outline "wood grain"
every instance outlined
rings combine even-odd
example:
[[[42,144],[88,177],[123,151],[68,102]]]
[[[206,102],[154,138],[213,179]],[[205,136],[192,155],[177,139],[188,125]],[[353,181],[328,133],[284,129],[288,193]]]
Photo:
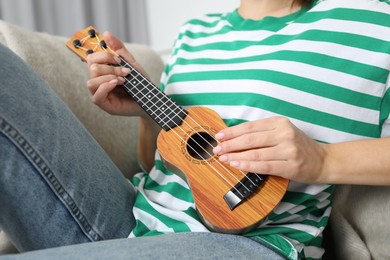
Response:
[[[204,224],[210,229],[217,232],[236,234],[244,233],[259,225],[279,203],[287,190],[288,180],[273,176],[268,176],[262,187],[242,203],[232,210],[224,200],[225,194],[244,178],[247,173],[239,171],[219,161],[217,156],[212,154],[212,149],[217,143],[214,137],[215,134],[226,127],[223,121],[215,111],[202,107],[194,107],[187,110],[187,115],[182,124],[167,131],[161,130],[157,140],[157,147],[164,161],[174,171],[181,172],[191,188],[197,210]],[[67,43],[67,47],[84,61],[87,57],[87,51],[97,52],[102,51],[113,53],[110,49],[101,46],[103,38],[92,26],[76,33]],[[88,37],[89,30],[93,30],[97,37]],[[73,42],[80,41],[82,46],[77,48]]]
[[[233,210],[229,208],[223,197],[246,173],[241,172],[225,164],[220,163],[216,154],[205,160],[199,160],[190,155],[190,148],[186,147],[190,137],[198,132],[207,132],[213,135],[227,126],[224,123],[217,113],[212,110],[202,107],[194,107],[187,110],[188,114],[181,126],[167,131],[161,131],[157,141],[158,149],[163,159],[178,168],[185,176],[191,188],[197,209],[204,223],[212,230],[219,232],[237,234],[244,233],[260,224],[266,217],[278,204],[286,192],[288,181],[279,177],[269,176],[262,187],[248,199],[243,203]]]

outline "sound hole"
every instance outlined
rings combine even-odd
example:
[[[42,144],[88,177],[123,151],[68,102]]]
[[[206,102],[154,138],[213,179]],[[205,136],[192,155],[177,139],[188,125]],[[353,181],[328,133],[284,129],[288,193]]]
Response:
[[[200,133],[196,133],[190,137],[187,143],[187,150],[190,155],[194,158],[200,160],[206,160],[213,156],[213,151],[212,153],[213,148],[217,145],[217,142],[213,136],[208,133],[204,132],[198,132]]]

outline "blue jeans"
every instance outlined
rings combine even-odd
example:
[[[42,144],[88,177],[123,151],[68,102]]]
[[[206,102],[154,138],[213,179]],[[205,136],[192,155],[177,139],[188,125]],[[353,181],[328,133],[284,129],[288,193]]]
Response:
[[[172,234],[146,238],[126,239],[136,223],[132,211],[135,195],[134,188],[74,115],[43,80],[38,77],[27,65],[9,50],[0,44],[0,212],[0,228],[4,230],[12,242],[20,252],[34,251],[4,258],[14,258],[57,259],[62,257],[67,259],[88,258],[150,258],[189,257],[193,258],[216,257],[220,258],[231,257],[249,258],[262,256],[266,259],[281,259],[279,255],[258,243],[245,237],[207,233],[194,233]],[[96,243],[84,243],[92,241],[101,241]]]

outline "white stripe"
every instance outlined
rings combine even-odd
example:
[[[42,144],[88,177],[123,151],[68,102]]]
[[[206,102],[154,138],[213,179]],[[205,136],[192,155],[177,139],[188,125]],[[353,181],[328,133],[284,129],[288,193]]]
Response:
[[[379,1],[377,0],[325,0],[327,1],[323,1],[312,9],[311,11],[313,12],[320,11],[326,11],[338,8],[343,8],[360,10],[364,10],[377,12],[382,13],[389,14],[390,10],[390,5]]]
[[[195,52],[189,52],[182,50],[175,56],[170,59],[168,64],[171,65],[176,62],[177,58],[194,59],[208,58],[211,59],[220,59],[225,60],[239,58],[247,58],[256,55],[263,55],[279,51],[282,49],[288,51],[295,51],[300,52],[304,51],[317,53],[348,60],[385,69],[390,69],[390,65],[386,62],[390,56],[389,54],[360,49],[330,42],[319,42],[304,40],[294,40],[278,45],[269,45],[271,46],[261,45],[249,46],[245,48],[233,51],[217,50],[207,50]],[[359,55],[355,55],[358,51]]]
[[[147,201],[149,205],[159,213],[177,221],[184,223],[189,227],[191,231],[199,232],[203,231],[207,231],[207,228],[200,222],[196,219],[193,218],[189,215],[179,210],[175,210],[174,208],[169,207],[169,203],[166,203],[166,205],[162,205],[157,202],[155,202],[149,197],[147,193],[150,192],[144,190],[146,178],[143,178],[138,186],[138,190],[144,197]],[[151,218],[155,219],[156,230],[165,232],[169,232],[169,230],[165,228],[165,224],[160,226],[160,222],[155,216],[149,215],[135,215],[137,219],[139,219],[144,223],[144,216],[147,222],[146,218],[150,219]],[[137,209],[136,207],[133,208]]]
[[[149,177],[154,181],[160,185],[166,185],[170,183],[176,183],[182,186],[187,189],[189,189],[188,185],[182,178],[177,175],[167,175],[162,172],[161,171],[156,169],[157,170],[152,171],[149,173]]]
[[[241,41],[251,41],[255,43],[264,39],[270,36],[275,33],[271,31],[262,30],[240,31],[235,31],[233,30],[226,33],[222,34],[211,35],[206,37],[201,37],[194,39],[185,35],[178,41],[177,40],[178,45],[182,43],[188,44],[193,47],[200,46],[207,44],[214,44],[220,42],[236,42],[238,38]]]
[[[293,104],[297,104],[311,109],[354,120],[371,124],[378,124],[379,111],[369,109],[344,103],[339,101],[323,97],[269,82],[257,80],[220,80],[212,82],[212,89],[213,93],[242,93],[246,92],[250,93],[254,93],[276,98]],[[210,81],[197,81],[195,82],[180,82],[179,87],[175,88],[173,84],[167,86],[166,91],[167,94],[188,94],[205,93],[210,92]],[[301,103],[296,103],[298,99]]]
[[[371,139],[371,137],[364,136],[341,131],[334,129],[321,126],[295,119],[291,118],[290,121],[301,130],[306,134],[313,139],[329,143],[336,143],[350,141],[366,139]]]
[[[256,45],[233,51],[217,50],[207,50],[195,52],[189,52],[182,50],[178,53],[179,54],[168,61],[171,66],[178,58],[197,59],[201,58],[220,59],[225,59],[244,58],[251,57],[255,55],[263,55],[268,54],[282,50],[292,51],[296,51],[300,52],[304,51],[322,54],[374,66],[386,69],[390,69],[390,64],[386,62],[389,58],[390,54],[376,52],[343,45],[335,43],[304,40],[294,40],[278,45]],[[269,36],[269,32],[248,31],[250,32],[237,32],[234,31],[223,35],[219,35],[203,38],[191,39],[185,36],[177,44],[185,43],[194,47],[210,43],[221,42],[227,42],[231,41],[230,36],[241,37],[240,39],[248,41],[253,41],[255,44],[264,38]],[[358,51],[360,55],[354,55]],[[233,35],[240,34],[240,36],[235,36]]]
[[[319,228],[315,227],[316,226],[311,226],[302,224],[294,223],[295,224],[278,225],[278,227],[284,228],[288,228],[297,230],[302,232],[302,231],[311,235],[315,237],[316,237],[321,233]]]
[[[313,139],[329,143],[336,143],[346,141],[351,141],[355,140],[368,139],[368,137],[359,135],[352,134],[321,126],[313,124],[299,120],[290,118],[291,122],[306,134]],[[256,108],[252,108],[235,106],[213,106],[205,106],[217,112],[223,119],[237,118],[248,121],[252,121],[267,118],[278,115],[269,111]]]
[[[283,213],[287,212],[291,214],[294,214],[303,210],[307,208],[306,207],[302,205],[296,205],[292,203],[285,202],[281,202],[277,207],[275,207],[273,211],[274,213],[279,215]]]
[[[302,192],[307,194],[314,195],[319,194],[317,193],[322,192],[331,186],[326,184],[320,185],[310,185],[293,181],[290,181],[288,187],[288,191],[295,192]]]
[[[174,230],[165,225],[165,224],[158,219],[156,218],[152,215],[138,208],[134,207],[133,211],[135,218],[139,220],[150,230],[156,230],[162,232],[174,232]]]
[[[294,203],[284,202],[282,201],[273,211],[274,213],[279,215],[280,214],[287,212],[290,214],[295,214],[307,208],[303,205],[295,205]],[[313,199],[317,199],[320,201],[317,205],[316,203],[316,208],[320,209],[330,205],[330,201],[328,200],[330,195],[331,194],[325,193],[319,193],[321,194],[314,197],[313,198]]]
[[[310,23],[310,25],[304,26],[307,24],[293,23],[279,31],[278,34],[293,35],[299,34],[311,30],[321,30],[330,32],[334,32],[347,33],[365,36],[384,40],[389,42],[390,38],[390,28],[388,27],[368,23],[364,22],[350,21],[334,19],[322,19],[315,22]]]
[[[329,206],[325,211],[323,215],[319,217],[314,216],[310,214],[302,216],[303,215],[293,214],[291,215],[278,221],[270,221],[266,224],[271,224],[289,223],[293,222],[298,223],[307,220],[316,221],[314,222],[318,223],[325,217],[329,217],[331,212],[331,208]]]
[[[381,97],[384,91],[384,84],[366,79],[353,75],[325,68],[315,66],[308,64],[290,61],[276,60],[267,60],[263,61],[256,61],[236,64],[204,65],[194,65],[190,66],[178,65],[174,66],[172,74],[189,73],[208,71],[243,71],[252,69],[253,70],[271,70],[289,74],[341,87],[346,88],[345,86],[349,86],[353,85],[354,91]],[[372,89],[368,94],[367,89]],[[370,88],[366,87],[370,85]],[[168,79],[169,82],[170,77]]]
[[[215,33],[219,31],[225,26],[229,25],[226,20],[221,20],[218,17],[218,19],[214,20],[220,20],[214,27],[209,27],[197,24],[190,24],[190,23],[182,27],[179,31],[180,35],[182,33],[194,33],[211,34]],[[215,22],[214,21],[210,21],[213,22]]]
[[[152,190],[144,189],[144,192],[148,200],[149,200],[154,203],[156,203],[164,207],[169,208],[176,211],[184,211],[188,209],[189,208],[195,208],[194,204],[180,199],[175,197],[169,193],[167,192],[159,192]]]

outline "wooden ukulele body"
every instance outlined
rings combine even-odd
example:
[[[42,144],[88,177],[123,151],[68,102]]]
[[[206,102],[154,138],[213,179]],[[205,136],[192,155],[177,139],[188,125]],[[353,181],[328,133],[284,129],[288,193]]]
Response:
[[[288,180],[273,176],[242,172],[220,162],[217,156],[212,154],[212,148],[218,145],[214,135],[227,126],[215,111],[202,107],[196,107],[185,110],[179,106],[138,71],[107,46],[102,36],[91,26],[75,34],[67,43],[67,47],[84,61],[92,53],[102,51],[117,56],[121,61],[119,66],[131,68],[130,74],[125,77],[126,81],[123,88],[162,128],[157,140],[158,149],[164,161],[173,166],[173,172],[177,169],[183,173],[191,189],[197,210],[204,224],[210,229],[218,232],[236,234],[244,233],[260,224],[279,203],[287,190]],[[262,185],[255,185],[257,180]]]
[[[193,140],[198,140],[206,147],[212,147],[203,139],[207,139],[214,147],[216,143],[214,136],[217,132],[227,127],[223,121],[215,111],[202,107],[194,107],[187,110],[188,114],[183,123],[179,126],[167,131],[162,130],[159,135],[157,140],[157,144],[160,154],[165,161],[177,168],[184,174],[191,189],[197,210],[204,224],[210,229],[217,232],[236,234],[244,233],[260,224],[266,217],[277,205],[284,195],[288,184],[288,180],[273,176],[269,176],[258,190],[242,203],[232,210],[227,204],[224,198],[225,194],[247,174],[237,170],[226,164],[219,162],[218,157],[212,153],[211,148],[206,148],[207,152],[203,150],[196,152],[193,151]]]

